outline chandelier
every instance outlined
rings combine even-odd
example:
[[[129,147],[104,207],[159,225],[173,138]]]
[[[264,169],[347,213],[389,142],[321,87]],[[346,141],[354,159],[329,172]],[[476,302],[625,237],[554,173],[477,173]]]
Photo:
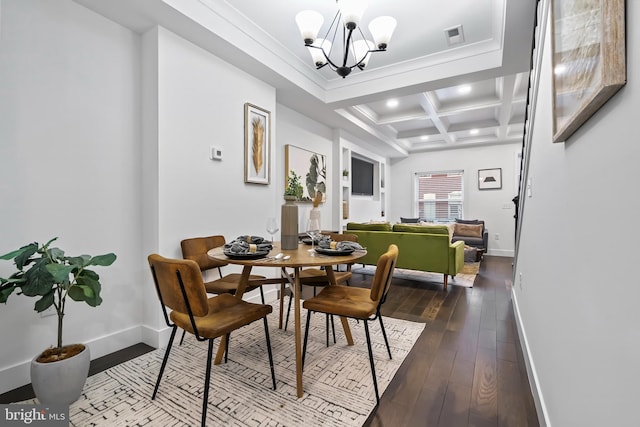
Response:
[[[368,40],[359,25],[362,16],[367,7],[367,0],[337,0],[338,11],[323,38],[316,38],[325,19],[318,11],[306,10],[298,13],[295,18],[305,44],[311,53],[312,59],[317,69],[322,68],[327,65],[339,75],[344,78],[356,67],[361,70],[365,68],[372,53],[386,51],[389,42],[396,25],[396,20],[389,16],[381,16],[372,20],[369,25],[369,30],[374,41]],[[337,42],[342,44],[342,50],[334,49]]]

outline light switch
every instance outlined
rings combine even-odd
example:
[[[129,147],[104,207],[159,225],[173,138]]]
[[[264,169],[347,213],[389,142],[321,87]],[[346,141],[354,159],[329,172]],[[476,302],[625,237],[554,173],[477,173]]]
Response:
[[[220,148],[213,146],[211,146],[210,149],[210,159],[213,160],[221,160],[222,158],[222,151]]]

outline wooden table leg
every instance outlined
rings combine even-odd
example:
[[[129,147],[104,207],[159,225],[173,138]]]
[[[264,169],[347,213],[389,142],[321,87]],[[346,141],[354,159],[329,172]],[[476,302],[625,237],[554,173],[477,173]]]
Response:
[[[353,347],[354,343],[348,322],[348,319],[344,317],[340,317],[340,318],[348,345]],[[327,266],[325,269],[329,280],[332,285],[337,285],[334,272],[332,266]]]
[[[248,284],[252,266],[244,266],[238,286],[235,295],[238,298],[242,299],[244,293]],[[226,346],[226,336],[222,336],[220,340],[219,346],[214,360],[214,364],[216,365],[220,364],[224,355]]]
[[[302,369],[302,347],[301,324],[300,293],[301,289],[300,278],[300,268],[296,266],[294,273],[294,300],[295,304],[294,311],[294,318],[296,354],[296,373],[297,397],[300,398],[303,396]]]

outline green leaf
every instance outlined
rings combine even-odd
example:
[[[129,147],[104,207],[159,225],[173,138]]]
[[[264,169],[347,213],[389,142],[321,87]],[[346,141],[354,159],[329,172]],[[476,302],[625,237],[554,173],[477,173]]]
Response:
[[[73,286],[71,287],[70,287],[68,292],[68,296],[75,301],[85,301],[85,295],[83,291],[80,286]]]
[[[49,255],[52,259],[52,260],[57,262],[58,261],[64,259],[64,251],[58,248],[52,248],[48,250]]]
[[[47,265],[47,259],[41,258],[27,271],[24,274],[25,283],[21,287],[23,293],[28,296],[32,296],[45,295],[49,293],[53,287],[55,283],[53,276],[49,272],[46,267]]]
[[[14,285],[10,285],[8,286],[4,286],[0,288],[0,303],[6,303],[9,296],[12,294],[16,287]]]
[[[20,270],[22,270],[24,266],[28,264],[32,261],[31,256],[37,252],[38,248],[38,244],[35,242],[31,244],[21,248],[21,252],[16,255],[14,260],[16,267]]]
[[[47,271],[52,275],[56,283],[65,283],[69,281],[69,275],[75,267],[73,265],[51,264],[47,264],[46,267]]]
[[[67,262],[68,262],[73,265],[79,267],[84,267],[89,264],[88,263],[91,258],[89,255],[80,255],[82,256],[70,257],[67,258]]]
[[[53,305],[55,292],[51,291],[36,302],[34,308],[37,312],[42,312],[49,308],[49,307]]]
[[[87,265],[105,266],[109,266],[114,263],[116,259],[116,255],[113,253],[109,253],[107,254],[99,255],[92,258],[91,259]]]

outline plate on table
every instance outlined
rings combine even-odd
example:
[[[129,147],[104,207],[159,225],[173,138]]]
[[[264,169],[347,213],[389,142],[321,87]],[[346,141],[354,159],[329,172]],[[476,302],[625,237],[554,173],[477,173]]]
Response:
[[[255,252],[237,253],[232,252],[225,250],[222,252],[231,259],[246,259],[248,260],[252,259],[256,259],[266,257],[270,251],[259,251]]]
[[[320,254],[332,256],[343,256],[352,254],[355,250],[351,248],[341,249],[334,249],[315,247],[315,251]]]

